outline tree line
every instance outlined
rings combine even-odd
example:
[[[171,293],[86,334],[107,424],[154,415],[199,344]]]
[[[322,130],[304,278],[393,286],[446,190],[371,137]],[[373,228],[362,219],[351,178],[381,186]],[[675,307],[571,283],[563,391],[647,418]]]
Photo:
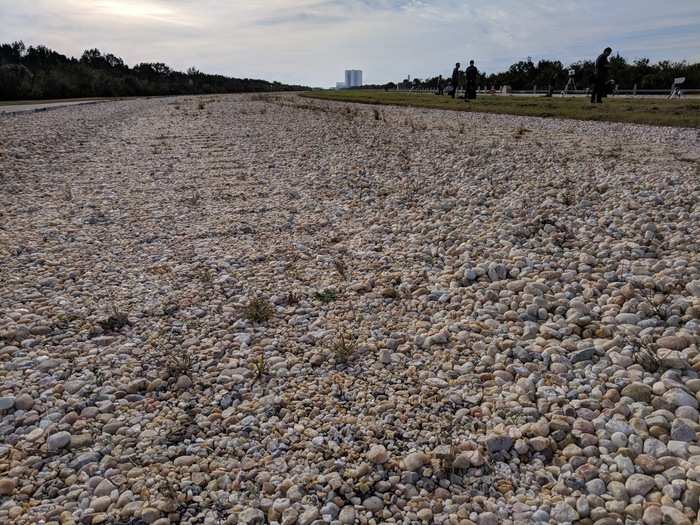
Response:
[[[590,60],[582,61],[566,66],[560,61],[541,60],[536,63],[529,58],[511,65],[507,71],[490,74],[480,73],[479,86],[498,89],[506,85],[515,90],[547,89],[550,85],[555,90],[563,89],[569,78],[569,70],[575,70],[575,83],[580,90],[591,86],[596,64]],[[700,63],[691,64],[685,61],[677,62],[666,60],[653,64],[647,57],[630,62],[620,55],[610,57],[609,77],[622,89],[632,89],[636,85],[637,89],[669,90],[675,78],[686,77],[683,89],[700,88]],[[425,79],[414,78],[409,84],[406,80],[400,85],[405,88],[407,84],[416,89],[434,89],[437,85],[439,76]],[[395,89],[397,85],[393,82],[379,86],[367,86],[387,89]],[[451,72],[442,76],[444,84],[451,79]]]
[[[255,79],[229,77],[202,73],[193,67],[184,72],[175,71],[163,63],[142,63],[130,68],[123,59],[110,53],[104,54],[97,49],[86,50],[79,59],[65,56],[42,45],[27,47],[22,41],[0,45],[0,99],[9,100],[133,96],[151,96],[274,91],[307,90],[307,87]]]

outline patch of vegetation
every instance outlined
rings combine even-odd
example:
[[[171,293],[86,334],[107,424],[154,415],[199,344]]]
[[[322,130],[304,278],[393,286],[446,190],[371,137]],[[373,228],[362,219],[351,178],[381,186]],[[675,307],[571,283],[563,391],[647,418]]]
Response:
[[[248,303],[244,309],[243,314],[244,318],[255,323],[262,323],[271,319],[274,314],[274,308],[270,302],[258,294]]]
[[[342,259],[338,258],[337,258],[333,260],[334,266],[339,275],[344,279],[348,279],[348,272],[347,267],[345,263]]]
[[[646,340],[630,335],[623,335],[623,345],[630,345],[633,349],[633,357],[636,363],[640,365],[649,372],[653,373],[659,370],[660,366],[660,361],[655,349]]]
[[[335,357],[337,362],[342,363],[347,363],[354,355],[357,349],[357,338],[351,334],[344,331],[341,331],[331,346],[331,350]]]
[[[343,90],[341,91],[318,91],[306,93],[299,96],[329,100],[369,104],[406,106],[474,112],[574,119],[631,123],[681,127],[700,128],[700,113],[697,109],[697,100],[692,97],[670,100],[662,99],[610,97],[601,105],[591,105],[586,97],[557,97],[553,98],[488,95],[481,95],[467,104],[462,100],[426,93],[418,93],[372,90]],[[406,122],[414,131],[420,129],[416,123]]]
[[[261,353],[257,359],[253,362],[253,366],[255,375],[254,381],[258,381],[262,379],[266,375],[269,373],[269,367],[267,362],[265,359],[264,354]]]
[[[298,292],[294,291],[289,291],[286,295],[284,300],[286,305],[295,305],[299,303],[301,299],[301,295]]]
[[[192,192],[192,194],[187,197],[182,198],[182,202],[188,205],[193,207],[199,205],[202,199],[201,193],[196,190]]]
[[[532,131],[524,127],[521,126],[516,129],[514,136],[516,140],[521,138],[527,133],[531,132]]]
[[[335,301],[337,298],[337,292],[331,289],[326,289],[315,293],[315,297],[320,301],[325,304]]]

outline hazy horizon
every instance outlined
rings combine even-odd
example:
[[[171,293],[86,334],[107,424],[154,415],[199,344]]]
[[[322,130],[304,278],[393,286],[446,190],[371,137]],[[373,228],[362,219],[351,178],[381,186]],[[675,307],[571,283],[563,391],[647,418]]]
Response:
[[[18,40],[34,45],[42,44],[67,55],[78,56],[86,49],[96,48],[120,56],[131,66],[141,62],[163,62],[182,72],[193,65],[203,72],[279,81],[285,83],[328,87],[343,79],[344,69],[362,69],[365,83],[376,83],[448,73],[455,62],[475,59],[481,70],[490,73],[505,70],[513,63],[527,58],[560,60],[566,64],[594,57],[607,45],[628,59],[640,58],[700,61],[700,1],[682,0],[664,5],[657,2],[621,0],[610,6],[601,0],[591,0],[584,5],[572,0],[528,2],[527,8],[512,0],[498,0],[488,4],[462,0],[249,0],[243,5],[223,5],[219,1],[170,0],[36,0],[30,5],[20,5],[14,0],[0,0],[0,21],[3,43]]]

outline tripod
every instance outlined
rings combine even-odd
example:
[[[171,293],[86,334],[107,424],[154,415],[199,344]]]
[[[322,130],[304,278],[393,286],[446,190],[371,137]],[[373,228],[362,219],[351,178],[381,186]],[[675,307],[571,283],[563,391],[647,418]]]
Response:
[[[569,90],[573,90],[573,91],[577,90],[575,82],[575,71],[573,70],[569,70],[569,77],[567,83],[562,92],[562,96],[568,95]]]
[[[669,99],[676,98],[681,98],[682,94],[680,87],[685,81],[685,77],[674,78],[674,82],[672,86],[670,95],[668,97]]]

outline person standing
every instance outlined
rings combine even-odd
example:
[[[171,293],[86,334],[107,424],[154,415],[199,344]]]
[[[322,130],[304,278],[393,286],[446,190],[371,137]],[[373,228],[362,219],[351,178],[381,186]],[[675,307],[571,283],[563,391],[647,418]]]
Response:
[[[476,99],[477,95],[478,71],[474,64],[474,60],[470,60],[469,65],[466,69],[466,81],[465,96],[465,100],[472,100]]]
[[[607,86],[609,65],[608,58],[612,52],[611,48],[607,47],[597,59],[595,65],[595,71],[593,89],[591,96],[591,103],[602,103],[602,99],[605,95]]]
[[[455,66],[452,73],[452,93],[451,95],[453,99],[456,97],[456,93],[459,85],[460,70],[461,64],[457,62]]]

